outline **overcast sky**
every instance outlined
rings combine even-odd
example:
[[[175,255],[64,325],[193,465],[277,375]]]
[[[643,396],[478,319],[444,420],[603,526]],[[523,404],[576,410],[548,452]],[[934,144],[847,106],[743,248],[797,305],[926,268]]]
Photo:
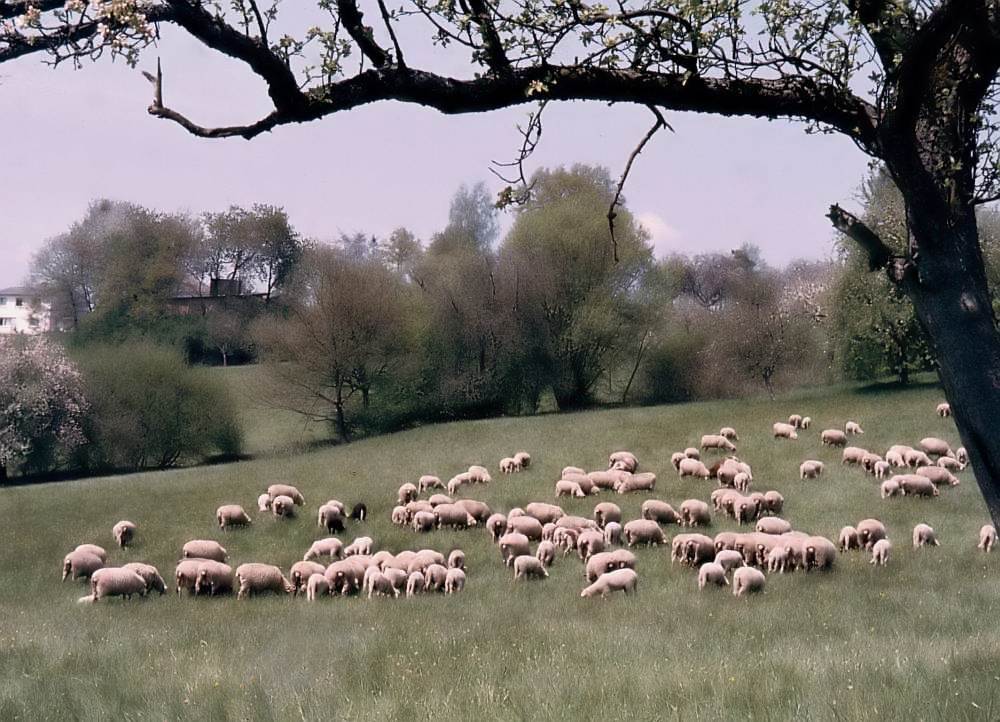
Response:
[[[304,235],[324,241],[354,230],[382,235],[403,224],[425,239],[445,224],[450,198],[460,183],[486,180],[495,191],[504,185],[489,175],[490,160],[510,160],[520,141],[515,126],[526,118],[528,106],[480,116],[447,117],[417,106],[385,102],[301,126],[285,127],[253,140],[197,140],[172,123],[146,115],[152,88],[137,70],[105,61],[79,71],[47,68],[35,57],[0,66],[0,102],[4,143],[0,190],[0,287],[24,280],[33,251],[82,216],[90,200],[101,197],[130,201],[156,209],[200,211],[263,202],[285,206],[295,225]],[[767,261],[780,265],[794,258],[826,257],[833,237],[824,213],[831,202],[850,202],[866,170],[866,159],[848,140],[832,135],[806,135],[799,124],[678,114],[667,116],[677,133],[660,133],[637,161],[626,189],[627,204],[650,230],[658,253],[727,250],[746,242],[760,246]],[[168,34],[160,48],[145,57],[141,67],[154,69],[156,52],[163,58],[165,102],[201,124],[251,122],[269,110],[263,86],[235,61],[221,60],[192,40]],[[605,165],[617,177],[634,145],[650,125],[651,115],[643,108],[577,102],[548,108],[542,144],[531,162],[534,167],[580,162]]]

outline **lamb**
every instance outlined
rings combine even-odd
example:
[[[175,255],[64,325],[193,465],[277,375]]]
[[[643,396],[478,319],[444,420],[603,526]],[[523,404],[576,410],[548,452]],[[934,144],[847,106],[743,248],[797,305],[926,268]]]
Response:
[[[295,516],[294,502],[293,498],[285,495],[280,495],[273,498],[271,505],[272,514],[277,518],[291,518]]]
[[[310,576],[306,585],[306,595],[308,601],[316,601],[317,597],[322,596],[326,596],[330,594],[330,586],[323,573],[318,573]]]
[[[527,469],[530,465],[531,461],[531,457],[529,453],[522,451],[518,451],[520,452],[515,453],[513,459],[520,465],[522,469]]]
[[[663,501],[655,499],[646,499],[641,506],[641,516],[643,519],[652,520],[660,524],[678,524],[682,522],[682,517],[671,505]],[[618,519],[620,522],[620,509]]]
[[[811,417],[805,415],[802,420],[801,428],[806,429],[810,428],[812,421]]]
[[[422,475],[419,479],[417,484],[419,492],[424,492],[432,488],[444,489],[445,486],[439,477],[432,475]]]
[[[604,529],[604,534],[606,545],[620,545],[622,537],[623,529],[620,523],[616,522],[608,522]]]
[[[960,484],[960,480],[952,474],[946,469],[939,466],[925,466],[917,469],[915,473],[929,479],[937,485],[941,485],[956,486]]]
[[[869,518],[861,521],[856,525],[859,541],[862,547],[866,550],[870,550],[874,543],[881,539],[886,538],[887,534],[884,524],[876,519]]]
[[[220,506],[216,511],[216,519],[220,529],[224,531],[230,527],[241,527],[249,525],[253,522],[241,505],[232,504]]]
[[[521,472],[521,467],[513,457],[503,457],[499,463],[499,468],[502,474],[511,474]]]
[[[516,532],[524,535],[530,540],[541,540],[543,528],[541,523],[536,518],[529,516],[521,516],[508,519],[506,532]]]
[[[636,456],[630,452],[626,451],[613,452],[609,457],[609,469],[615,469],[635,473],[638,468],[638,461]]]
[[[473,517],[462,507],[455,504],[443,504],[434,508],[433,514],[435,518],[437,528],[451,527],[453,529],[464,529],[475,526],[477,523]]]
[[[581,591],[581,598],[588,598],[599,595],[603,600],[607,595],[616,591],[621,591],[625,594],[637,592],[637,575],[633,569],[618,569],[601,575],[598,579]]]
[[[626,568],[634,570],[636,560],[634,555],[626,550],[615,550],[592,555],[587,561],[585,567],[585,577],[588,582],[594,582],[602,575],[608,572]]]
[[[121,567],[107,567],[97,570],[91,575],[90,582],[92,594],[79,599],[80,602],[96,602],[103,598],[111,596],[120,596],[128,600],[135,594],[146,596],[146,583],[142,577],[135,572]]]
[[[526,505],[525,510],[526,515],[537,520],[542,524],[553,523],[565,515],[565,513],[561,507],[555,505],[539,502],[533,502]]]
[[[863,429],[857,422],[851,421],[847,421],[845,424],[845,433],[852,435],[863,435],[864,433]]]
[[[773,434],[774,438],[783,438],[791,440],[795,440],[799,438],[796,429],[793,425],[785,423],[777,422],[772,425]]]
[[[529,555],[516,556],[513,563],[514,573],[514,579],[548,578],[549,574],[545,567],[537,557]]]
[[[675,470],[679,470],[680,463],[683,459],[687,458],[683,452],[676,452],[671,455],[671,463],[675,469]]]
[[[122,520],[115,524],[113,528],[113,536],[116,542],[122,548],[130,544],[134,537],[137,527],[132,521]]]
[[[762,510],[772,514],[780,514],[783,508],[784,498],[779,492],[773,490],[764,493],[763,498]]]
[[[166,587],[165,582],[156,567],[148,564],[135,562],[125,564],[122,568],[130,570],[142,577],[146,585],[146,592],[147,594],[153,591],[159,592],[161,596],[166,592]]]
[[[466,573],[460,568],[450,568],[447,572],[445,580],[445,585],[444,590],[446,594],[454,594],[463,590],[466,582]]]
[[[261,512],[265,512],[270,510],[271,502],[271,497],[265,492],[258,496],[257,502],[258,504],[258,510]]]
[[[858,530],[852,526],[844,526],[840,531],[838,537],[838,546],[840,551],[843,552],[853,549],[860,549],[861,547]]]
[[[825,537],[813,536],[803,540],[804,551],[803,556],[803,565],[807,572],[814,568],[828,570],[832,568],[836,560],[837,552],[835,545]]]
[[[944,456],[953,457],[954,453],[949,445],[945,440],[935,437],[924,437],[919,443],[919,447],[928,455],[940,457]]]
[[[447,484],[446,488],[448,493],[454,496],[462,485],[472,483],[472,475],[467,472],[463,472],[452,477]]]
[[[888,461],[882,460],[884,461],[877,461],[873,467],[873,472],[877,480],[878,479],[884,479],[891,469],[891,465]]]
[[[206,591],[210,597],[219,594],[231,593],[233,586],[233,571],[231,567],[224,563],[211,560],[202,560],[198,562],[197,574],[194,589],[194,594],[199,595]],[[314,565],[321,569],[321,565]]]
[[[556,554],[555,553],[556,549],[554,544],[550,541],[544,540],[540,542],[536,551],[536,558],[546,567],[551,567],[554,562]]]
[[[491,482],[492,478],[487,469],[480,465],[471,465],[468,470],[469,480],[473,483],[487,484]]]
[[[193,558],[210,559],[215,561],[224,562],[228,556],[227,551],[218,542],[210,540],[193,540],[184,544],[182,548],[182,557],[187,558]]]
[[[397,494],[397,503],[400,505],[404,505],[417,499],[419,493],[417,486],[411,483],[404,483],[399,488]]]
[[[430,496],[428,500],[427,500],[431,507],[436,507],[442,504],[450,504],[455,503],[453,499],[445,494],[436,493]]]
[[[977,548],[981,549],[984,552],[990,552],[997,541],[997,531],[993,524],[988,524],[981,527],[979,535],[979,541]]]
[[[530,555],[530,546],[528,538],[525,535],[515,532],[505,534],[500,538],[499,543],[501,558],[506,566],[512,566],[515,557],[526,555]]]
[[[460,549],[454,549],[449,554],[447,560],[447,567],[450,569],[464,569],[466,558],[464,552]]]
[[[913,449],[911,449],[903,453],[903,459],[908,467],[914,467],[929,466],[934,463],[926,453]]]
[[[355,539],[351,544],[344,548],[343,552],[345,557],[357,555],[370,555],[374,542],[370,537],[362,536]]]
[[[639,544],[659,545],[667,542],[667,540],[659,526],[655,521],[641,519],[631,521],[625,524],[624,529],[624,535],[627,542],[630,547]]]
[[[326,567],[318,563],[311,561],[305,560],[294,563],[291,568],[289,576],[294,587],[294,594],[296,594],[305,587],[310,577],[316,574],[322,575],[325,571]]]
[[[461,499],[454,502],[455,505],[465,510],[468,515],[477,523],[481,523],[486,521],[492,513],[490,507],[485,503],[477,500],[469,499]]]
[[[715,553],[714,563],[722,567],[725,573],[744,565],[744,560],[741,553],[730,549],[721,549]]]
[[[791,524],[786,520],[776,517],[765,517],[758,520],[754,530],[760,533],[774,535],[778,535],[786,533],[792,530]]]
[[[680,506],[680,514],[681,524],[688,527],[707,526],[711,524],[711,515],[709,505],[703,501],[696,499],[686,499]]]
[[[730,427],[722,427],[719,432],[719,435],[722,436],[731,441],[737,441],[739,440],[736,432],[734,428]]]
[[[920,523],[914,526],[912,535],[913,547],[918,548],[931,545],[936,546],[941,546],[936,536],[934,529],[925,523]]]
[[[577,549],[580,559],[584,561],[594,554],[604,551],[605,545],[604,535],[601,531],[595,530],[586,530],[577,537]]]
[[[845,446],[847,442],[846,433],[838,429],[826,429],[821,432],[821,441],[823,445],[838,446]]]
[[[237,567],[235,575],[239,583],[239,588],[236,599],[244,599],[254,594],[270,591],[280,594],[285,593],[290,594],[295,591],[294,585],[286,578],[278,567],[269,564],[253,563],[246,563]]]
[[[892,547],[891,542],[887,539],[880,539],[872,546],[872,556],[869,564],[880,566],[884,566],[888,563]]]
[[[937,415],[943,418],[951,416],[951,409],[950,404],[946,402],[942,402],[937,405],[936,410]]]
[[[940,456],[937,461],[938,466],[952,472],[956,471],[960,471],[964,469],[964,465],[955,458],[948,456]]]
[[[730,440],[723,436],[715,434],[701,436],[701,449],[709,449],[714,448],[732,452],[736,452],[736,447]]]
[[[766,581],[765,575],[759,570],[748,566],[744,566],[735,570],[733,574],[732,587],[734,596],[745,596],[754,593],[763,592]]]
[[[844,449],[842,455],[842,464],[847,465],[861,465],[864,457],[868,452],[864,448],[850,446],[845,448]]]
[[[279,496],[285,496],[291,498],[296,506],[303,506],[305,502],[304,498],[300,491],[294,486],[283,484],[272,484],[267,489],[267,493],[270,497],[272,501]]]
[[[720,565],[714,562],[706,562],[699,567],[698,580],[698,586],[699,590],[703,590],[709,583],[717,586],[728,585],[725,569]]]
[[[937,497],[940,493],[937,487],[931,480],[924,476],[915,474],[909,474],[892,477],[898,484],[904,495],[924,497]]]
[[[788,419],[788,424],[796,429],[801,428],[803,417],[798,414],[791,414]]]
[[[64,557],[62,569],[62,580],[64,581],[68,576],[72,579],[85,578],[89,578],[99,569],[104,568],[105,562],[101,558],[87,550],[78,548],[68,554]]]
[[[437,523],[437,519],[434,513],[426,511],[420,511],[413,515],[412,523],[412,529],[416,532],[428,532],[432,531]]]
[[[414,571],[408,575],[406,586],[406,596],[411,598],[422,591],[425,583],[425,579],[423,573],[419,571]]]
[[[495,513],[490,516],[486,522],[486,526],[494,543],[498,542],[500,538],[505,532],[507,524],[507,518],[503,514]]]
[[[679,477],[692,476],[707,479],[711,476],[709,469],[700,460],[687,458],[681,461],[678,469]]]
[[[615,485],[615,490],[620,494],[641,491],[651,491],[655,489],[656,475],[651,472],[645,472],[643,473],[635,474],[623,479]]]
[[[568,480],[562,479],[557,481],[555,487],[555,497],[569,496],[573,497],[582,498],[586,496],[586,495],[578,483]]]
[[[603,529],[608,522],[621,522],[622,514],[620,507],[614,503],[608,502],[602,502],[594,506],[593,517],[598,527]]]

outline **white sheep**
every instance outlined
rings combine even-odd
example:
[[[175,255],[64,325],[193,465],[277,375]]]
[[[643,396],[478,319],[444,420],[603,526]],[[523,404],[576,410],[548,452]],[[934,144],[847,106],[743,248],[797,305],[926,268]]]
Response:
[[[408,575],[406,586],[406,597],[412,597],[423,591],[425,580],[423,573],[419,571],[414,571]]]
[[[446,574],[444,590],[446,594],[451,594],[459,592],[464,589],[466,581],[466,573],[460,568],[449,568]]]
[[[307,584],[310,577],[316,574],[324,574],[326,567],[319,563],[307,560],[294,563],[289,570],[289,577],[295,589],[294,594],[298,594]]]
[[[193,558],[210,559],[221,562],[226,560],[228,553],[218,542],[210,540],[191,540],[183,545],[182,550],[182,557],[187,558]]]
[[[414,532],[429,532],[433,530],[437,522],[435,514],[429,511],[418,511],[413,516],[411,524]]]
[[[399,488],[397,494],[397,504],[404,505],[417,499],[418,493],[418,487],[411,483],[404,483]]]
[[[200,560],[198,564],[194,589],[195,596],[207,591],[209,596],[231,593],[233,586],[233,571],[231,567],[224,563],[212,560]],[[322,569],[320,565],[315,566]]]
[[[471,465],[467,472],[471,483],[485,484],[491,482],[492,478],[485,466],[477,465]]]
[[[627,522],[624,527],[624,536],[629,546],[634,546],[638,544],[647,545],[657,545],[666,543],[666,539],[660,527],[655,521],[642,519]]]
[[[931,480],[924,476],[915,474],[906,474],[892,477],[898,484],[903,494],[908,496],[929,497],[938,497],[940,493],[937,487]]]
[[[421,493],[427,491],[428,489],[435,488],[444,489],[445,486],[439,477],[432,475],[422,475],[418,480],[418,489]]]
[[[617,522],[608,522],[604,528],[605,541],[607,545],[620,545],[623,532],[623,528],[621,524]]]
[[[721,449],[726,451],[735,452],[736,448],[732,442],[724,436],[716,434],[702,435],[700,445],[702,449]]]
[[[941,546],[933,528],[925,523],[920,523],[914,526],[912,534],[913,548],[919,548],[925,546]]]
[[[652,520],[660,524],[666,524],[671,525],[681,523],[682,519],[680,514],[669,504],[663,501],[655,499],[646,499],[641,506],[641,517],[644,519]],[[620,521],[620,509],[617,521]]]
[[[401,526],[407,526],[409,516],[405,506],[395,506],[391,513],[391,520],[394,525]]]
[[[506,566],[511,566],[515,557],[526,555],[530,555],[530,544],[528,538],[524,535],[516,532],[504,534],[499,541],[499,546],[502,560]]]
[[[823,473],[825,466],[823,462],[816,460],[806,460],[800,464],[799,470],[800,472],[800,479],[815,479]]]
[[[94,572],[104,567],[105,561],[88,550],[77,548],[64,557],[62,569],[62,578],[63,582],[68,576],[72,579],[85,578],[91,577]]]
[[[929,466],[933,464],[932,460],[930,458],[925,452],[914,449],[911,449],[903,453],[904,460],[907,466],[912,467],[916,467]]]
[[[964,467],[968,465],[969,459],[966,447],[962,446],[955,450],[955,457],[958,461]]]
[[[271,499],[270,495],[265,492],[259,495],[257,500],[258,506],[258,510],[261,512],[265,512],[270,510],[271,503]]]
[[[80,602],[96,602],[103,598],[111,596],[120,596],[128,600],[134,595],[145,596],[147,587],[143,578],[135,572],[121,567],[106,567],[95,571],[90,578],[91,589],[92,593],[79,599]]]
[[[122,548],[131,543],[137,530],[137,525],[130,521],[123,520],[116,523],[113,528],[113,536],[116,542]]]
[[[675,470],[679,470],[680,463],[683,459],[687,458],[683,452],[676,452],[671,455],[671,463]]]
[[[851,421],[847,421],[845,424],[845,433],[851,435],[863,435],[864,433],[863,429],[857,422]]]
[[[990,552],[997,541],[997,531],[994,525],[988,524],[981,527],[979,535],[979,542],[977,548],[981,549],[984,552]]]
[[[242,506],[234,504],[220,506],[216,511],[216,519],[221,531],[231,527],[240,527],[250,525],[252,521]]]
[[[771,490],[763,493],[763,501],[761,506],[762,510],[772,514],[779,514],[783,511],[784,498],[778,491]]]
[[[786,533],[792,530],[792,526],[788,521],[775,516],[760,518],[756,523],[755,530],[759,533],[773,535],[778,535]]]
[[[856,525],[859,541],[864,549],[870,550],[874,543],[880,539],[886,538],[887,535],[885,526],[880,520],[869,518],[861,521]]]
[[[732,587],[734,596],[745,596],[754,593],[763,592],[766,581],[765,575],[759,570],[748,566],[744,566],[735,570],[733,574]]]
[[[616,591],[621,591],[625,594],[637,591],[637,573],[631,568],[622,568],[601,574],[598,578],[581,592],[581,597],[586,598],[597,596],[604,598]]]
[[[508,519],[502,514],[496,513],[487,518],[486,527],[490,533],[492,541],[496,544],[505,532]]]
[[[726,577],[726,571],[721,565],[714,562],[706,562],[699,567],[698,580],[698,586],[699,590],[703,590],[707,585],[711,584],[719,586],[726,585],[729,583]]]
[[[695,447],[687,447],[684,451],[684,455],[689,458],[700,460],[701,458],[699,449]]]
[[[615,487],[615,491],[619,494],[642,491],[654,491],[656,480],[656,475],[651,472],[643,472],[645,473],[632,474],[618,482]]]
[[[499,468],[502,474],[511,474],[521,472],[521,467],[513,457],[503,457],[499,463]]]
[[[317,597],[330,595],[330,586],[324,575],[319,572],[310,576],[307,581],[306,588],[307,601],[316,601]]]
[[[891,465],[888,461],[882,460],[884,461],[877,461],[873,468],[876,479],[884,479],[891,469]]]
[[[564,478],[575,475],[583,476],[587,473],[583,468],[571,465],[563,467],[560,475]]]
[[[553,542],[547,540],[543,540],[538,545],[535,556],[545,567],[551,567],[554,562],[556,554],[555,553],[556,548]]]
[[[954,457],[948,456],[940,456],[937,461],[938,466],[952,472],[964,470],[964,465]]]
[[[709,470],[704,463],[696,459],[687,458],[681,461],[678,470],[680,477],[692,476],[705,479],[710,478],[711,474]]]
[[[450,569],[456,568],[460,569],[464,569],[466,560],[466,557],[464,553],[461,549],[454,549],[449,554],[447,560],[447,567]]]
[[[844,526],[840,531],[838,537],[838,547],[841,552],[847,551],[853,549],[860,549],[861,547],[858,531],[854,526]]]
[[[279,495],[272,498],[271,506],[272,514],[277,518],[291,518],[295,516],[295,506],[294,499],[286,495]]]
[[[286,496],[292,499],[295,505],[303,506],[305,502],[304,498],[300,491],[294,486],[283,484],[272,484],[267,489],[267,493],[273,501],[277,496]]]
[[[529,555],[520,555],[515,558],[513,562],[514,574],[514,579],[546,578],[549,576],[545,567],[537,557]]]
[[[354,538],[354,540],[351,544],[344,548],[343,553],[345,557],[356,555],[370,555],[374,544],[372,538],[365,536]]]
[[[165,582],[156,567],[148,564],[137,562],[123,564],[123,568],[134,572],[144,579],[146,586],[146,590],[147,594],[152,591],[158,591],[162,597],[166,590]]]
[[[638,462],[637,458],[633,453],[626,451],[619,451],[612,453],[609,457],[609,469],[615,469],[635,473],[638,468]]]
[[[518,451],[520,452],[515,453],[513,458],[520,465],[522,469],[528,468],[531,462],[531,457],[529,453],[522,451]]]
[[[791,414],[788,419],[788,424],[795,428],[801,428],[803,419],[802,415],[796,414]]]
[[[715,555],[714,562],[720,566],[727,572],[744,565],[745,561],[741,553],[731,549],[719,549]]]
[[[734,428],[730,427],[722,427],[719,432],[719,435],[724,437],[731,441],[739,441],[737,434]]]
[[[929,455],[938,457],[945,456],[953,457],[954,453],[949,444],[944,440],[937,437],[926,437],[921,439],[918,445],[922,451]]]
[[[916,474],[927,478],[937,485],[957,486],[961,483],[959,479],[946,469],[935,464],[934,466],[926,466],[916,469]]]
[[[846,433],[838,429],[826,429],[821,432],[821,441],[823,445],[838,446],[845,446],[847,442]]]
[[[861,465],[864,457],[868,452],[864,448],[849,446],[844,448],[842,455],[842,464],[847,465]]]
[[[239,582],[238,599],[244,599],[253,594],[270,591],[280,594],[284,593],[291,594],[295,591],[294,585],[286,578],[278,567],[269,564],[253,563],[239,565],[236,570],[236,577]]]
[[[795,427],[787,423],[777,422],[772,425],[772,429],[774,438],[783,438],[791,440],[795,440],[799,438]]]
[[[681,503],[679,511],[680,520],[681,524],[688,527],[707,526],[711,524],[711,518],[710,507],[706,502],[696,499],[687,499]],[[628,529],[628,525],[626,525],[626,533]]]
[[[884,538],[877,541],[872,547],[872,555],[870,563],[877,566],[885,566],[889,560],[892,547],[891,542]]]
[[[783,574],[787,571],[793,569],[791,550],[787,545],[776,544],[768,550],[765,559],[765,563],[768,571],[773,573],[775,572]]]
[[[802,420],[801,427],[802,429],[806,429],[810,428],[812,421],[811,417],[805,415]]]

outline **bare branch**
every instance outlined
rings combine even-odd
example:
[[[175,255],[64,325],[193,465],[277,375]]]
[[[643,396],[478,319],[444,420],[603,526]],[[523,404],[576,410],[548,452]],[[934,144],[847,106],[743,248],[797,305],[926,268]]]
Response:
[[[341,21],[351,37],[365,55],[377,69],[389,65],[390,54],[375,41],[372,28],[364,25],[362,13],[354,0],[337,0],[337,5]]]
[[[856,242],[867,253],[870,271],[884,270],[890,271],[890,278],[895,281],[899,281],[891,271],[895,261],[899,260],[877,234],[857,217],[834,204],[827,215],[836,229]]]
[[[396,65],[402,68],[406,67],[402,49],[392,24],[392,18],[383,0],[378,0],[378,3],[385,27],[393,43],[396,55],[395,59]]]

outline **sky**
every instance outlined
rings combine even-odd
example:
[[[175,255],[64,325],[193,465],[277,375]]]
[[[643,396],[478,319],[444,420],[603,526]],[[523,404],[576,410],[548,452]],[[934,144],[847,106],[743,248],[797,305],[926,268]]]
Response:
[[[197,139],[173,123],[146,114],[152,88],[136,69],[105,60],[76,71],[67,66],[53,69],[30,57],[0,66],[0,128],[6,141],[0,166],[0,287],[25,281],[32,255],[45,240],[67,229],[97,197],[129,201],[160,210],[201,212],[260,202],[284,206],[301,234],[322,241],[355,231],[383,235],[403,225],[425,240],[446,224],[449,201],[459,184],[486,181],[493,192],[505,185],[489,173],[492,160],[510,160],[519,146],[518,123],[525,123],[529,105],[484,115],[446,116],[425,108],[393,102],[368,106],[303,125],[282,127],[251,141]],[[658,134],[635,163],[625,190],[626,203],[650,232],[657,254],[725,251],[747,243],[759,245],[766,261],[779,266],[795,258],[824,258],[830,253],[833,234],[825,214],[831,202],[850,204],[867,168],[867,158],[848,140],[836,135],[806,135],[801,124],[671,113],[666,116],[676,132]],[[163,61],[165,103],[203,125],[252,122],[270,110],[263,84],[235,61],[221,58],[178,32],[166,31],[159,47],[143,56],[139,69],[154,70],[157,56]],[[653,118],[644,107],[568,102],[545,110],[543,139],[528,168],[583,163],[605,165],[616,178]],[[469,70],[451,60],[450,72],[468,75]]]

